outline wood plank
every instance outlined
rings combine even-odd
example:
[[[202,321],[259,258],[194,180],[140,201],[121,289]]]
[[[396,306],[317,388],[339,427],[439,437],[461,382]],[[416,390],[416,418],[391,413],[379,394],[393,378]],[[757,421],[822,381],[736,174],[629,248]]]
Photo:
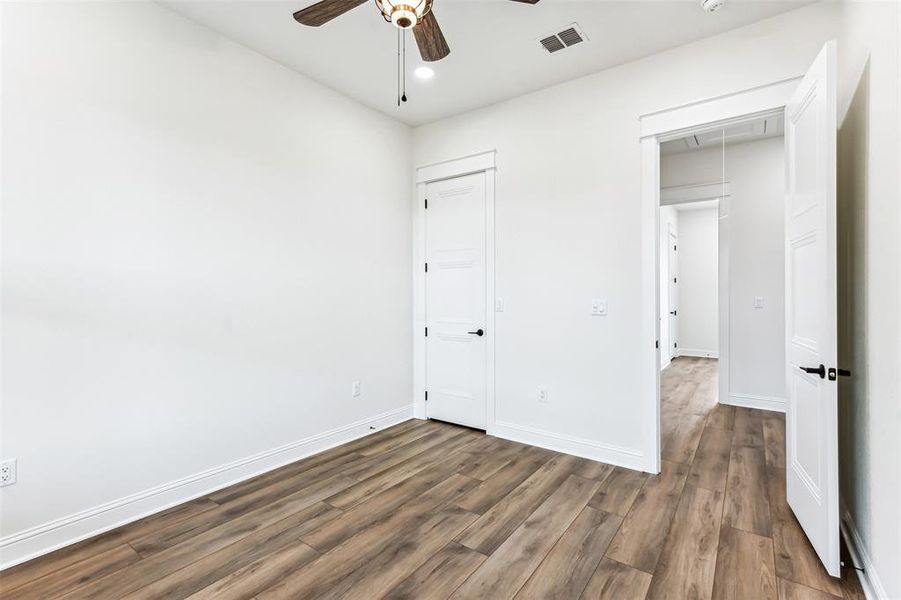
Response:
[[[516,442],[485,436],[494,441],[491,445],[483,449],[476,449],[467,453],[467,459],[459,468],[458,473],[483,481],[489,478],[525,451],[528,446]]]
[[[417,536],[425,535],[435,527],[442,528],[459,523],[468,524],[474,516],[461,510],[450,512],[448,508],[458,496],[474,486],[477,481],[455,473],[430,490],[396,510],[389,516],[362,530],[303,568],[291,573],[277,584],[258,594],[257,599],[326,597],[337,591],[347,591],[347,584],[352,585],[366,570],[367,566],[375,557],[392,555],[395,541],[416,547],[410,540],[418,540]],[[436,513],[441,513],[441,519],[451,519],[447,522],[434,520]]]
[[[526,450],[496,473],[457,501],[457,505],[465,510],[482,515],[550,460],[554,454],[547,450],[532,447]]]
[[[763,447],[764,443],[763,434],[763,424],[761,416],[762,411],[740,407],[735,407],[735,416],[733,445],[740,446],[746,446]]]
[[[723,429],[733,431],[735,420],[735,407],[730,405],[722,404],[716,404],[709,413],[706,427],[711,428]]]
[[[122,600],[165,600],[173,598],[184,598],[249,565],[287,547],[304,549],[298,556],[299,560],[298,567],[314,559],[319,553],[300,542],[300,535],[332,517],[339,511],[323,503],[319,503],[309,510],[300,512],[257,531],[184,567],[168,573],[160,572],[154,582],[124,596]]]
[[[224,503],[219,507],[191,517],[157,531],[151,531],[142,537],[130,540],[130,544],[145,558],[190,539],[261,507],[299,492],[309,492],[324,488],[333,490],[333,493],[356,482],[352,479],[344,477],[341,482],[348,485],[335,487],[335,475],[340,471],[339,466],[355,460],[356,454],[349,454],[340,456],[337,461],[330,461],[303,473],[259,487],[245,493],[230,492],[222,490],[223,494],[218,496]]]
[[[775,553],[775,571],[777,576],[836,596],[842,596],[841,581],[830,576],[826,571],[787,503],[785,476],[785,469],[767,469],[766,479],[772,524],[772,536]]]
[[[649,573],[653,573],[672,521],[688,472],[688,466],[680,464],[663,461],[661,474],[648,478],[623,522],[607,553],[608,557]]]
[[[597,569],[580,597],[583,600],[639,600],[645,598],[652,580],[652,575],[607,558],[603,558],[600,562]]]
[[[288,573],[301,567],[317,555],[309,546],[299,543],[286,546],[253,562],[218,580],[188,597],[192,600],[243,600],[249,598],[280,581]]]
[[[723,523],[729,526],[769,537],[771,529],[769,503],[767,495],[767,481],[764,449],[760,447],[739,446],[732,449],[729,467],[726,492],[726,503],[724,508]]]
[[[20,600],[55,597],[80,588],[107,575],[114,573],[140,560],[140,556],[127,543],[100,553],[95,554],[81,561],[69,565],[10,591],[4,590],[2,596],[3,600]],[[4,579],[6,575],[0,575],[0,579]]]
[[[782,468],[786,468],[785,447],[785,418],[784,414],[770,412],[763,417],[763,432],[765,445],[766,463],[768,467]]]
[[[343,579],[337,589],[330,590],[326,597],[344,600],[370,600],[374,598],[381,598],[388,592],[407,578],[478,517],[456,506],[452,506],[444,509],[427,523],[420,531],[416,531],[411,537],[417,543],[411,543],[409,539],[399,539],[383,551],[364,564],[362,568],[355,569],[351,577]]]
[[[459,543],[487,555],[492,554],[528,517],[567,477],[576,463],[574,456],[558,455],[551,459],[482,516],[457,539]]]
[[[585,507],[598,488],[598,482],[573,475],[569,476],[510,536],[458,589],[450,598],[490,598],[497,600],[513,597],[542,561],[548,552]]]
[[[678,426],[664,440],[662,455],[663,460],[686,464],[691,464],[703,431],[706,416],[689,413],[683,413],[677,419]]]
[[[354,484],[326,499],[328,503],[342,510],[346,510],[414,475],[441,462],[446,460],[472,443],[484,437],[484,434],[478,434],[470,430],[463,430],[439,446],[434,447],[401,463]]]
[[[689,473],[688,483],[695,486],[717,491],[725,491],[731,454],[732,438],[732,431],[723,429],[705,427]]]
[[[647,597],[651,599],[664,598],[710,598],[713,587],[724,493],[687,485],[684,489],[671,527],[658,561],[650,589]]]
[[[578,598],[597,568],[598,564],[622,521],[622,517],[594,509],[586,506],[530,577],[525,585],[516,596],[517,600],[524,599],[548,600],[552,599],[567,600]]]
[[[778,599],[775,571],[773,564],[773,547],[771,539],[724,525],[721,527],[715,579],[712,597],[717,600],[733,600],[745,598],[751,598],[763,600],[774,600]]]
[[[385,600],[403,600],[444,599],[451,595],[486,559],[484,555],[452,541],[427,561],[385,596]]]
[[[0,591],[5,593],[28,583],[82,561],[89,559],[95,555],[105,552],[127,543],[120,530],[114,530],[61,549],[27,562],[9,568],[3,571],[0,577]]]
[[[391,468],[424,454],[441,446],[462,433],[458,428],[449,427],[444,429],[430,432],[416,439],[385,452],[371,457],[358,464],[342,470],[343,474],[361,481],[378,475],[387,471]]]
[[[79,598],[120,598],[202,558],[275,523],[302,511],[310,511],[302,515],[309,519],[332,508],[319,502],[337,488],[352,484],[353,480],[339,475],[321,485],[303,490],[234,519],[142,560],[131,567],[119,571],[80,589],[73,595]]]
[[[453,470],[442,464],[409,478],[353,507],[329,522],[303,536],[304,542],[322,553],[326,552],[371,525],[389,518],[396,510],[400,509],[406,504],[419,498],[451,477]],[[467,483],[475,484],[474,480]]]
[[[632,470],[621,467],[615,467],[610,474],[603,482],[595,496],[590,500],[589,505],[596,509],[624,516],[628,513],[635,499],[638,495],[648,476],[646,473]]]
[[[780,600],[842,600],[839,597],[783,579],[779,578],[778,582],[779,596]]]
[[[614,471],[614,466],[592,460],[577,457],[577,463],[573,469],[572,474],[582,477],[600,482],[604,481]]]

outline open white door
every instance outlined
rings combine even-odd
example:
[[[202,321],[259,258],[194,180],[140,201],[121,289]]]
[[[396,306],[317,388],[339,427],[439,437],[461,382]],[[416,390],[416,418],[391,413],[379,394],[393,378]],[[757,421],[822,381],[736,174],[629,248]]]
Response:
[[[833,40],[824,46],[786,107],[785,126],[787,193],[786,200],[786,326],[787,388],[786,449],[787,500],[829,574],[840,577],[837,405],[836,228],[836,46]]]

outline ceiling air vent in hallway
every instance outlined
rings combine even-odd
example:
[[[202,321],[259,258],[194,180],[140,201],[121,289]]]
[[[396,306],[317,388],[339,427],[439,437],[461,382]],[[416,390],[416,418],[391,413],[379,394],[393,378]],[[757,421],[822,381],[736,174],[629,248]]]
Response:
[[[538,39],[541,46],[550,53],[556,52],[572,46],[588,39],[580,28],[578,24],[574,23],[565,29],[557,33]]]

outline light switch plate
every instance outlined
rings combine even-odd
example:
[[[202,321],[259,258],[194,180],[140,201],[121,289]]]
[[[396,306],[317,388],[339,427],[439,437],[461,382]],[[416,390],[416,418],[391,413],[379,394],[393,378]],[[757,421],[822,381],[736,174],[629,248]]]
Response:
[[[355,397],[359,397],[361,394],[361,382],[359,381],[354,381],[352,384],[352,396]]]
[[[754,299],[754,308],[763,308],[764,306],[764,297],[762,296],[755,296]]]
[[[548,393],[547,388],[542,386],[538,386],[538,402],[541,404],[548,404]]]
[[[496,299],[495,308],[496,312],[503,312],[504,310],[504,301],[502,297],[497,297]]]
[[[606,299],[592,299],[592,316],[607,316],[607,311],[608,305]]]

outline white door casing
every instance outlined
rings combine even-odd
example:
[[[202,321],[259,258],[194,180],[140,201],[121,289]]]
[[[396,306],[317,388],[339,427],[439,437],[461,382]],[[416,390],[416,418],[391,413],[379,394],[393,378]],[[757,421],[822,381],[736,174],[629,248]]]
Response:
[[[829,42],[824,46],[788,103],[785,112],[786,176],[786,368],[788,399],[786,420],[787,482],[787,500],[829,574],[840,577],[837,406],[837,385],[833,374],[837,364],[836,201],[836,42]]]
[[[482,429],[486,429],[486,368],[487,338],[494,333],[487,330],[486,229],[485,219],[486,174],[482,172],[428,183],[426,189],[428,204],[425,223],[426,261],[426,388],[428,395],[425,412],[428,417]]]
[[[677,247],[678,241],[677,234],[670,228],[668,239],[668,299],[669,355],[672,359],[677,356],[678,342],[678,287],[677,283],[678,273],[678,262]]]

